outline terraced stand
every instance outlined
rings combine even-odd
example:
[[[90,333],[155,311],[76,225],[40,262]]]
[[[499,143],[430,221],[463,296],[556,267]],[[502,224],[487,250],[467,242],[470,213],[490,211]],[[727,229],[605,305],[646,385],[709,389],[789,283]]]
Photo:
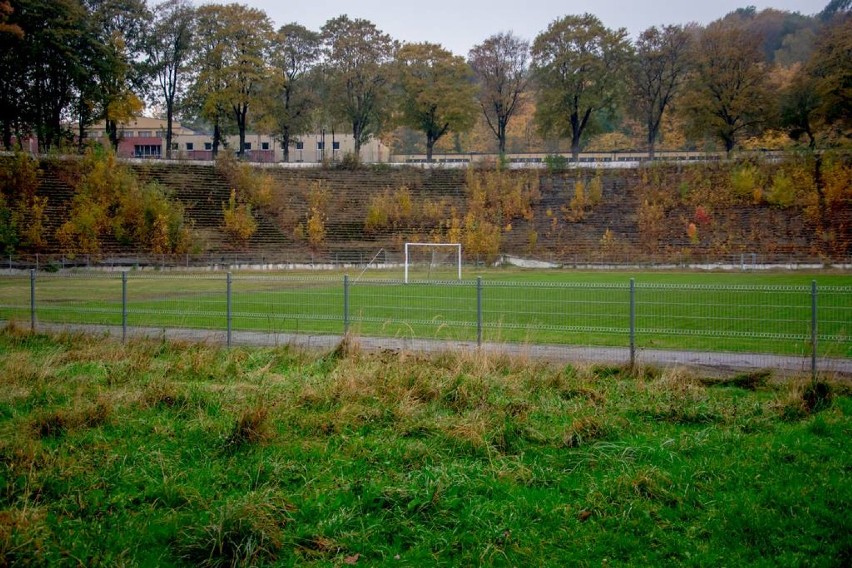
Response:
[[[269,167],[262,169],[274,180],[271,205],[253,210],[258,228],[244,249],[237,249],[222,231],[222,208],[228,201],[231,187],[212,164],[177,162],[133,162],[132,167],[142,182],[157,181],[184,206],[187,220],[193,225],[203,251],[213,254],[244,254],[283,260],[364,263],[382,249],[400,262],[403,242],[430,239],[443,234],[451,209],[462,217],[467,209],[466,171],[457,169],[369,166],[357,170]],[[703,237],[699,245],[691,243],[685,228],[694,212],[683,205],[668,209],[657,230],[660,234],[659,243],[648,245],[638,212],[643,201],[637,189],[639,170],[608,171],[603,175],[602,200],[574,219],[566,213],[578,179],[587,181],[596,174],[594,170],[543,171],[538,171],[540,196],[533,202],[531,219],[513,219],[500,232],[500,253],[552,261],[562,264],[717,261],[722,251],[732,259],[747,254],[759,255],[765,262],[788,262],[793,259],[822,257],[819,230],[794,210],[762,205],[740,205],[713,212],[715,225]],[[40,167],[40,194],[48,197],[46,220],[47,251],[61,251],[54,235],[67,215],[74,194],[60,161],[43,161]],[[377,197],[405,187],[417,211],[428,202],[441,204],[445,219],[414,216],[404,221],[368,230],[365,226],[371,202]],[[322,187],[329,196],[324,218],[325,239],[321,247],[312,251],[297,235],[297,226],[306,222],[309,213],[308,196],[313,187]],[[834,213],[840,225],[830,236],[848,251],[852,224],[852,207]],[[104,255],[136,254],[107,237],[103,244]]]

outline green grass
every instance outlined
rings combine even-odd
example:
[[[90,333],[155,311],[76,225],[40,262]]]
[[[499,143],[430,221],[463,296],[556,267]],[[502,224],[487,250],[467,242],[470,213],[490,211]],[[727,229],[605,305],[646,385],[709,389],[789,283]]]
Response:
[[[141,341],[122,346],[100,337],[31,335],[12,328],[0,335],[0,565],[339,565],[356,560],[359,565],[726,565],[843,566],[852,560],[852,485],[848,481],[852,448],[852,398],[847,384],[780,382],[763,373],[717,382],[672,371],[562,367],[470,355],[363,354],[351,343],[329,354],[300,353],[286,348],[221,350],[202,345]]]
[[[828,271],[814,275],[791,273],[599,272],[487,270],[483,272],[482,297],[483,338],[487,341],[619,346],[629,345],[629,278],[636,280],[636,341],[639,348],[682,349],[807,355],[810,351],[811,304],[810,282],[815,279],[819,286],[819,342],[821,355],[852,357],[852,341],[848,341],[852,314],[852,276]],[[401,284],[393,280],[377,281],[376,277],[395,275],[371,271],[358,280],[352,276],[349,299],[349,321],[353,332],[362,335],[475,341],[477,334],[476,280]],[[273,275],[247,273],[233,276],[232,288],[233,329],[286,333],[342,334],[344,301],[342,274],[325,273]],[[226,326],[226,283],[224,274],[130,274],[128,286],[128,324],[132,326],[201,328],[223,330]],[[39,276],[36,288],[38,321],[121,325],[121,278],[116,274],[81,274],[70,276]],[[0,278],[0,319],[29,320],[29,278]]]

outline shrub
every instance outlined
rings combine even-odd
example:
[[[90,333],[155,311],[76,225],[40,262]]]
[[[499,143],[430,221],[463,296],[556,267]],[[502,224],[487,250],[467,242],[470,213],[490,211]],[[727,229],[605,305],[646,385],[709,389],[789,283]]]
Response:
[[[227,235],[233,239],[238,247],[242,247],[246,246],[250,238],[256,233],[257,227],[257,223],[251,212],[251,206],[245,203],[237,204],[236,193],[232,188],[228,204],[223,206],[223,229]]]
[[[12,252],[18,245],[40,251],[46,246],[45,227],[45,212],[48,202],[47,197],[37,196],[38,182],[38,163],[26,154],[17,152],[10,165],[0,171],[0,245],[8,252]]]
[[[216,169],[226,180],[229,186],[235,190],[240,201],[255,207],[266,207],[271,203],[274,180],[270,175],[247,164],[241,163],[229,151],[218,154],[216,161]]]
[[[762,189],[759,170],[756,166],[747,163],[738,166],[733,169],[730,175],[730,182],[733,195],[738,198],[743,199],[751,199],[758,201],[757,197],[762,194]]]
[[[545,165],[549,173],[564,171],[568,166],[568,160],[566,157],[559,155],[547,155],[544,159]]]
[[[191,249],[193,237],[191,229],[184,220],[184,210],[181,204],[170,198],[165,188],[157,183],[141,185],[131,169],[119,163],[115,155],[110,152],[90,150],[79,165],[80,174],[75,183],[75,192],[69,217],[58,229],[56,236],[62,246],[68,251],[82,253],[99,253],[103,239],[111,235],[122,244],[155,253],[181,253]]]
[[[773,178],[770,190],[766,196],[766,201],[771,204],[782,207],[788,207],[794,204],[796,196],[796,191],[794,181],[790,175],[782,171]]]

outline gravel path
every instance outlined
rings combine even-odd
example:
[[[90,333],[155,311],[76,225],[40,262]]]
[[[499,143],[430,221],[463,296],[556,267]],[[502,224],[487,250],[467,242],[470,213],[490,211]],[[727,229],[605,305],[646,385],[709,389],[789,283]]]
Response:
[[[809,375],[811,371],[811,360],[809,355],[799,357],[764,354],[706,352],[639,349],[637,353],[637,364],[664,367],[687,367],[709,376],[723,376],[762,369],[770,369],[781,375]],[[630,362],[629,348],[503,343],[483,343],[480,349],[486,354],[501,355],[562,363],[588,363],[625,365]],[[314,335],[234,331],[232,335],[232,345],[261,346],[280,346],[287,345],[310,350],[332,350],[343,340],[340,335]],[[459,342],[404,338],[356,337],[355,341],[360,348],[369,351],[412,351],[430,353],[453,351],[476,351],[476,342]],[[224,332],[199,329],[173,329],[132,327],[127,330],[128,336],[227,344],[227,336]],[[88,325],[75,325],[38,323],[38,331],[61,332],[78,332],[121,337],[122,328],[118,326]],[[817,361],[818,372],[852,380],[852,359],[820,357]]]

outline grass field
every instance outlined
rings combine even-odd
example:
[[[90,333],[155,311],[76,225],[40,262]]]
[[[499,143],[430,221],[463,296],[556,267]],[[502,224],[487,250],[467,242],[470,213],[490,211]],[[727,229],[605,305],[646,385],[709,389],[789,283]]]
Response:
[[[646,369],[636,376],[617,368],[556,366],[471,355],[363,354],[352,345],[321,355],[284,349],[225,349],[145,340],[120,344],[98,337],[32,335],[14,328],[0,332],[0,565],[171,566],[295,565],[436,566],[505,565],[509,566],[692,565],[848,566],[852,560],[852,483],[852,398],[845,384],[778,382],[761,373],[715,382],[673,371]]]
[[[852,357],[849,335],[852,318],[852,275],[828,272],[809,274],[785,272],[752,273],[531,271],[494,269],[482,271],[482,334],[484,341],[627,346],[630,340],[630,278],[636,281],[636,343],[639,348],[682,349],[808,355],[811,341],[811,281],[818,282],[818,327],[820,355]],[[385,279],[396,274],[373,271],[350,277],[348,311],[350,330],[359,335],[459,340],[477,339],[477,280],[408,283]],[[232,329],[300,333],[341,334],[344,328],[344,286],[342,273],[245,273],[232,276]],[[127,322],[129,326],[226,329],[227,302],[225,273],[131,273],[129,277]],[[121,282],[119,274],[38,275],[36,295],[39,321],[121,325]],[[0,318],[29,321],[29,278],[3,277],[0,281]]]

